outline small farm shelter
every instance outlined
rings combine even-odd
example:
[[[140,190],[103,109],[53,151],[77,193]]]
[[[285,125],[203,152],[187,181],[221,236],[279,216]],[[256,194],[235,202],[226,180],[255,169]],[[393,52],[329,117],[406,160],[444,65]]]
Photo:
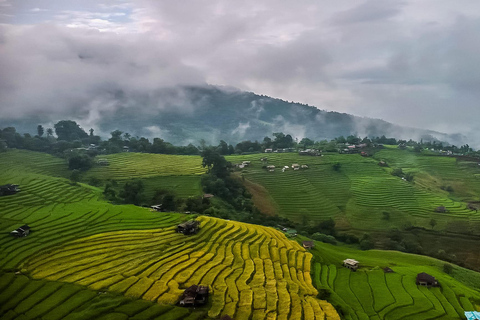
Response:
[[[352,270],[355,271],[357,270],[359,266],[359,262],[353,259],[345,259],[343,262],[343,266]]]
[[[198,232],[199,228],[199,221],[193,220],[178,224],[177,227],[177,232],[186,235],[194,234]]]
[[[202,286],[192,285],[184,291],[179,302],[180,306],[191,306],[195,307],[196,306],[205,304],[207,302],[209,293],[209,288],[206,286]]]
[[[384,273],[394,273],[394,271],[390,268],[388,267],[384,267],[386,268],[383,268]]]
[[[300,169],[300,165],[295,163],[294,165],[293,163],[291,167],[295,170],[299,170]]]
[[[129,147],[128,146],[124,146],[123,148],[123,152],[129,152]]]
[[[305,249],[310,249],[314,247],[314,241],[303,241],[302,244]]]
[[[274,165],[270,165],[265,168],[270,172],[273,172],[275,170],[275,166]]]
[[[11,195],[15,194],[20,191],[19,186],[14,184],[8,184],[0,186],[0,196],[7,195]]]
[[[431,286],[438,286],[438,281],[432,276],[424,272],[417,274],[416,280],[416,284],[430,287]]]
[[[266,148],[268,149],[265,149],[265,153],[272,153],[273,151],[274,150],[270,148]]]
[[[308,165],[301,165],[301,168],[304,169],[308,169],[309,168]]]
[[[162,211],[162,204],[159,204],[151,206],[151,210],[152,209],[156,211]]]
[[[384,167],[388,167],[387,163],[384,161],[380,161],[378,164],[379,166]]]
[[[445,206],[440,206],[436,208],[435,207],[435,212],[444,213],[448,211]]]
[[[98,165],[104,166],[108,166],[109,164],[108,160],[106,159],[98,159],[97,162]]]
[[[24,237],[28,235],[29,235],[30,231],[30,227],[27,225],[23,225],[17,229],[10,232],[11,235],[15,237]]]
[[[204,194],[203,197],[204,199],[208,199],[214,197],[214,195],[212,194]]]
[[[480,312],[476,311],[465,311],[464,313],[467,320],[480,320]]]
[[[243,160],[242,165],[247,166],[249,166],[251,163],[251,161],[244,161]]]
[[[286,232],[288,236],[293,237],[297,236],[297,230],[293,229],[288,229]]]

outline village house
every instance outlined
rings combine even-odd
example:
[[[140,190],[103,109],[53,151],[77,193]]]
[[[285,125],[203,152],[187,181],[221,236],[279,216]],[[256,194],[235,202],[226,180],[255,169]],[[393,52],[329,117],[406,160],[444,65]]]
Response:
[[[17,229],[10,232],[11,235],[15,237],[24,237],[28,235],[29,235],[31,229],[30,228],[28,225],[23,225]]]
[[[19,192],[20,192],[19,185],[13,184],[8,184],[0,186],[0,196],[11,195],[15,194]]]
[[[315,156],[319,156],[321,152],[321,151],[314,149],[305,149],[307,150],[303,150],[299,151],[299,155],[304,155]]]
[[[314,247],[314,241],[304,241],[303,240],[302,245],[305,249],[310,249]]]
[[[272,153],[273,151],[274,150],[270,148],[266,148],[268,149],[265,149],[265,153]]]
[[[357,270],[359,266],[359,262],[353,259],[345,259],[343,262],[343,266],[352,270],[352,271],[356,271]]]
[[[192,285],[184,291],[180,299],[179,304],[179,305],[184,306],[188,306],[193,307],[201,305],[203,305],[208,301],[209,291],[209,287],[207,286],[202,286]]]
[[[300,169],[300,165],[295,163],[294,165],[293,163],[291,167],[294,169],[292,170],[299,170]]]
[[[416,280],[416,284],[419,285],[421,285],[429,287],[435,287],[439,285],[437,280],[432,276],[424,272],[417,274]]]
[[[199,221],[195,220],[191,220],[177,225],[177,232],[186,235],[196,234],[198,232],[199,228]]]
[[[129,147],[128,146],[124,146],[123,148],[123,152],[129,152]]]

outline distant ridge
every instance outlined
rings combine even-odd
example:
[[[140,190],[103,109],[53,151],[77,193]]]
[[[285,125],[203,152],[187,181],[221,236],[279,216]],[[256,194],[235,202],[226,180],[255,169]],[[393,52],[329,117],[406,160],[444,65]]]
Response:
[[[343,113],[321,110],[315,107],[299,103],[295,103],[230,88],[207,85],[205,86],[188,86],[169,88],[154,91],[150,94],[135,94],[119,91],[112,93],[108,104],[116,107],[98,111],[98,115],[92,125],[91,115],[80,114],[69,116],[70,119],[74,118],[88,130],[90,125],[97,128],[96,133],[102,132],[106,135],[116,129],[129,133],[133,136],[158,137],[177,145],[192,143],[196,144],[201,138],[210,143],[216,143],[221,139],[233,144],[245,140],[261,140],[266,136],[272,136],[272,132],[283,132],[299,139],[306,137],[316,140],[329,139],[340,136],[357,135],[361,137],[381,136],[394,137],[398,139],[431,140],[445,141],[457,145],[464,144],[465,137],[459,134],[450,135],[434,131],[400,126],[378,119],[365,118]],[[34,132],[37,124],[57,121],[68,117],[57,115],[52,115],[16,120],[0,119],[0,127],[15,126],[19,132]]]

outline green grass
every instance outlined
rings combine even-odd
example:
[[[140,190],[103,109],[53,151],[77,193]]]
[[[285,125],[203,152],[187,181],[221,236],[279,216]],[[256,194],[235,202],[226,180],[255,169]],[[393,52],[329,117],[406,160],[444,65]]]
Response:
[[[119,154],[103,155],[97,156],[96,159],[105,159],[109,162],[109,166],[100,166],[96,165],[87,173],[86,178],[93,176],[103,180],[109,179],[120,180],[161,176],[199,175],[204,173],[205,169],[201,165],[203,159],[199,156],[190,156],[170,155],[156,154],[134,153],[117,153]]]
[[[430,228],[429,221],[433,218],[439,222],[436,228],[444,229],[453,221],[472,221],[469,232],[480,234],[479,223],[480,215],[466,208],[466,204],[460,201],[468,198],[474,201],[480,192],[480,180],[474,176],[474,168],[456,162],[454,158],[417,155],[410,152],[391,149],[386,149],[376,153],[375,158],[366,158],[356,154],[352,155],[328,154],[322,157],[300,156],[294,153],[238,156],[231,156],[226,158],[235,163],[245,160],[251,161],[252,165],[243,170],[243,175],[248,179],[265,187],[275,203],[279,214],[301,223],[304,215],[309,221],[316,222],[336,217],[345,229],[352,228],[367,230],[383,230],[387,227],[401,227],[407,219],[417,226]],[[413,184],[390,175],[391,168],[378,167],[378,159],[385,159],[393,167],[403,167],[405,172],[416,171],[419,175],[419,180]],[[440,189],[443,184],[454,184],[452,180],[457,181],[456,185],[463,183],[469,187],[459,188],[456,196]],[[310,169],[294,171],[292,169],[282,172],[279,168],[293,163],[308,164]],[[273,173],[262,169],[262,162],[258,159],[267,155],[269,165],[274,165],[278,168]],[[442,204],[449,210],[448,214],[435,213],[434,209]],[[437,185],[428,184],[427,176],[437,179]],[[382,219],[384,211],[391,213],[389,222]],[[340,171],[335,171],[331,166],[337,162],[341,163]],[[471,190],[467,195],[460,192],[465,189]]]
[[[451,276],[442,272],[444,262],[431,258],[392,251],[385,251],[377,250],[363,251],[317,242],[311,252],[314,256],[312,275],[314,284],[318,288],[328,288],[332,293],[329,301],[343,309],[345,319],[434,319],[438,318],[453,319],[463,319],[463,310],[473,310],[478,307],[480,299],[480,274],[460,267],[455,267]],[[426,272],[436,277],[442,286],[438,288],[426,288],[415,285],[415,276],[421,272]],[[356,273],[342,267],[342,261],[347,258],[353,258],[360,262],[361,267]],[[384,273],[383,267],[390,267],[395,273]]]

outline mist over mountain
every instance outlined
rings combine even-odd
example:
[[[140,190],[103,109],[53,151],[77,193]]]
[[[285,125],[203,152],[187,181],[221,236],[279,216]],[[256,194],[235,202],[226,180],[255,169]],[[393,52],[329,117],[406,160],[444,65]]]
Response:
[[[34,132],[37,124],[52,126],[56,121],[69,118],[78,121],[86,131],[92,126],[96,133],[107,137],[111,131],[118,130],[129,133],[134,136],[158,137],[177,145],[192,143],[197,144],[201,138],[214,145],[221,139],[231,143],[237,143],[244,140],[261,140],[266,136],[271,136],[274,131],[287,133],[298,139],[305,137],[316,140],[329,139],[340,136],[356,135],[361,137],[386,136],[400,139],[429,140],[438,140],[460,145],[466,143],[466,137],[459,134],[446,134],[433,131],[399,126],[379,119],[364,118],[348,114],[321,110],[315,107],[304,104],[286,101],[226,87],[206,86],[178,86],[156,90],[149,93],[126,93],[121,90],[108,92],[98,108],[85,109],[80,107],[75,114],[39,114],[18,119],[0,119],[0,127],[15,126],[19,132]]]

